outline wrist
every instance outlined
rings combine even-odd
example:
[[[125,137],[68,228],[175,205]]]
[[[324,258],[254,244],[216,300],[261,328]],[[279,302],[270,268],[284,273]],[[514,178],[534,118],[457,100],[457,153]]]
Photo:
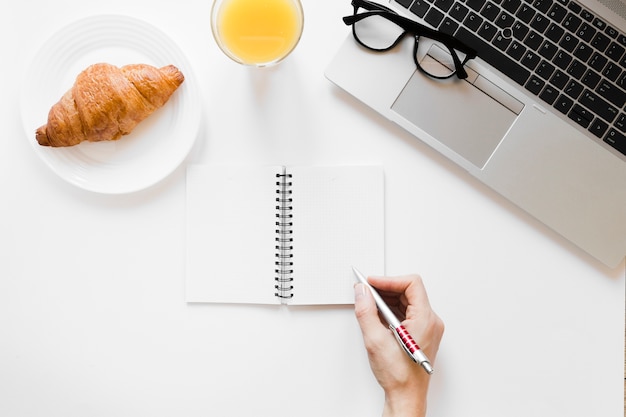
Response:
[[[385,400],[383,412],[383,417],[425,417],[426,413],[426,395],[420,395],[419,391],[413,390],[407,390],[406,392],[400,393],[385,393]]]

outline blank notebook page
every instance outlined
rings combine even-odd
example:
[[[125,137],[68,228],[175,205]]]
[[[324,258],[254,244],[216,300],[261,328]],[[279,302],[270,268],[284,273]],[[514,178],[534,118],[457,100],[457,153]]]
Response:
[[[291,261],[292,297],[285,301],[275,296],[277,217],[277,175],[283,172],[280,166],[258,167],[196,166],[187,167],[187,230],[186,297],[188,302],[275,304],[353,304],[353,288],[352,264],[371,274],[384,274],[384,184],[382,167],[287,167],[286,172],[291,175],[290,197],[293,246]]]
[[[352,264],[371,274],[384,274],[384,198],[382,169],[377,167],[289,167],[287,171],[293,173],[293,180],[294,246],[294,277],[293,304],[338,304],[353,303],[354,296],[353,287],[355,280],[351,268]]]

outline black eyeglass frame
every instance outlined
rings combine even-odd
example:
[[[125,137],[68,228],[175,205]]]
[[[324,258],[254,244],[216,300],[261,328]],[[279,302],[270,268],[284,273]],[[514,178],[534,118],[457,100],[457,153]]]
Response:
[[[437,79],[448,79],[455,75],[460,79],[464,79],[469,76],[464,68],[466,62],[476,57],[477,53],[474,49],[466,45],[457,39],[450,35],[430,28],[424,25],[400,15],[385,6],[364,0],[352,0],[354,11],[353,15],[343,17],[343,20],[346,25],[351,25],[354,38],[359,44],[368,49],[379,52],[383,52],[394,49],[407,34],[411,34],[415,39],[413,55],[414,61],[418,69],[427,76]],[[403,31],[391,45],[385,48],[379,49],[369,46],[361,41],[356,32],[355,23],[370,16],[380,16],[398,25]],[[449,51],[455,66],[455,71],[448,75],[444,76],[438,76],[430,73],[422,68],[417,58],[417,53],[419,45],[419,38],[422,36],[426,37],[439,42],[445,46]],[[457,50],[465,54],[465,58],[461,60],[456,52]],[[357,13],[359,7],[369,11],[362,13]]]

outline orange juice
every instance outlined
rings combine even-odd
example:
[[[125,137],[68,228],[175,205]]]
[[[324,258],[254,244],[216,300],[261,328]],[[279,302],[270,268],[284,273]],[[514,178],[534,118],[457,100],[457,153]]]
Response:
[[[261,66],[277,62],[289,54],[299,41],[303,26],[303,14],[299,0],[217,0],[214,6],[212,21],[214,34],[218,43],[225,53],[235,60],[244,64]]]

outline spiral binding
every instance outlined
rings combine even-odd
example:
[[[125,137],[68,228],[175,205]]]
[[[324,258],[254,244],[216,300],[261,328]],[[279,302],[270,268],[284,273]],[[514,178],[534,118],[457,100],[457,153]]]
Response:
[[[287,174],[284,168],[282,174],[276,174],[276,195],[276,230],[275,277],[275,295],[284,301],[293,297],[293,252],[293,227],[292,184],[292,174]]]

